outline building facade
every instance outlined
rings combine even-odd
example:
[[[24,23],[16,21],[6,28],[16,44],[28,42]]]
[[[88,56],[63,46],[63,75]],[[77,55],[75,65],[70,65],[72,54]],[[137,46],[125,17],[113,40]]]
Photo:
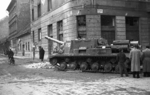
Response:
[[[10,47],[12,47],[13,48],[16,55],[29,56],[31,56],[32,52],[31,42],[31,38],[30,33],[31,33],[30,22],[31,24],[30,15],[30,0],[11,0],[11,1],[7,9],[7,10],[9,13],[9,39],[11,43]]]
[[[8,49],[9,43],[7,39],[9,35],[9,31],[8,24],[9,17],[7,15],[6,17],[0,20],[0,53],[5,54],[6,54],[6,52]]]
[[[109,45],[110,44],[115,40],[134,40],[139,41],[139,42],[142,46],[149,45],[150,43],[150,4],[148,0],[31,0],[31,9],[30,11],[32,20],[31,25],[32,41],[36,48],[36,52],[38,52],[38,46],[42,46],[46,52],[46,58],[50,55],[53,49],[56,45],[56,44],[52,42],[45,39],[45,36],[49,36],[59,40],[65,41],[69,41],[73,39],[80,38],[98,38],[102,37],[108,40]],[[37,53],[35,53],[35,57]]]

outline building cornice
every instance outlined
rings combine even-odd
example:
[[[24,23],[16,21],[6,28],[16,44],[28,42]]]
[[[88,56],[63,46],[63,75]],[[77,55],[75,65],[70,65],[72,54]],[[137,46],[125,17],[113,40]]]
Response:
[[[10,11],[15,3],[17,1],[15,0],[11,0],[11,1],[7,8],[7,11]]]

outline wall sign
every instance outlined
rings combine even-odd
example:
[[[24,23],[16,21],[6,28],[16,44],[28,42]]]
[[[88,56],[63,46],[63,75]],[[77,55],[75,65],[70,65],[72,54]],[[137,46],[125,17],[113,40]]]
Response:
[[[103,9],[97,9],[97,13],[103,13]]]

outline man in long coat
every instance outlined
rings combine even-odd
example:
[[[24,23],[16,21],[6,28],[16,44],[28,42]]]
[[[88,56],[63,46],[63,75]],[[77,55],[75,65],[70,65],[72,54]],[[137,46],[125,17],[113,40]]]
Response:
[[[139,74],[140,70],[140,63],[141,55],[141,51],[139,50],[137,45],[135,46],[134,47],[130,52],[129,59],[130,57],[131,63],[131,71],[133,74],[134,79],[136,76],[136,78],[140,78]]]
[[[148,46],[145,47],[147,48],[143,50],[142,59],[143,67],[144,77],[146,77],[150,76],[150,47]]]
[[[11,64],[15,64],[14,56],[14,52],[9,48],[7,52],[8,58],[10,62],[10,65]],[[12,61],[10,61],[10,60],[11,60]]]
[[[42,62],[43,61],[45,52],[46,51],[42,48],[44,47],[39,46],[39,60],[40,58]]]

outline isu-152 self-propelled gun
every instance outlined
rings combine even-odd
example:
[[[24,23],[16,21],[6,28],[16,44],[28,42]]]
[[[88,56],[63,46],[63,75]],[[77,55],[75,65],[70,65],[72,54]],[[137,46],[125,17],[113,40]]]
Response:
[[[116,57],[117,57],[117,53],[113,53],[112,46],[108,45],[107,40],[103,39],[104,38],[92,39],[78,39],[64,42],[50,37],[48,36],[45,37],[45,38],[52,41],[57,43],[57,45],[55,49],[54,47],[53,53],[49,58],[50,63],[56,67],[57,69],[62,70],[76,70],[76,69],[84,71],[99,71],[108,72],[115,71],[115,70],[117,66],[117,62]],[[126,47],[124,43],[124,48],[129,48],[128,47],[128,42]],[[118,50],[118,45],[117,48]],[[115,47],[114,45],[113,47]]]

